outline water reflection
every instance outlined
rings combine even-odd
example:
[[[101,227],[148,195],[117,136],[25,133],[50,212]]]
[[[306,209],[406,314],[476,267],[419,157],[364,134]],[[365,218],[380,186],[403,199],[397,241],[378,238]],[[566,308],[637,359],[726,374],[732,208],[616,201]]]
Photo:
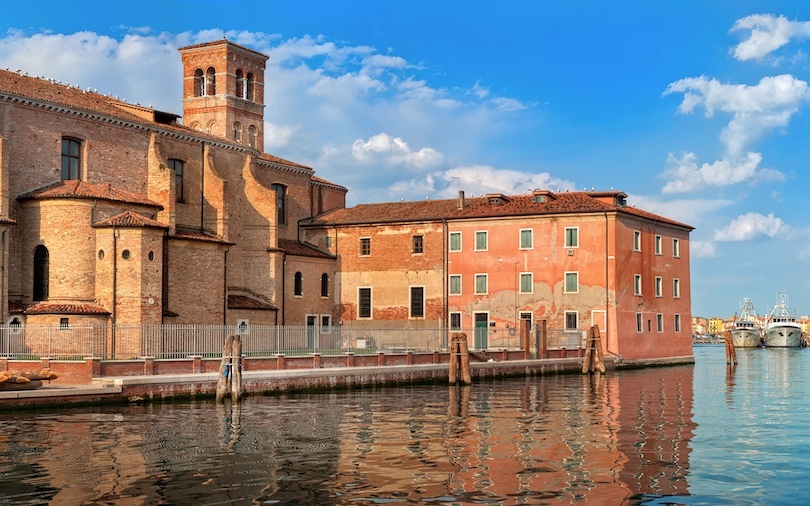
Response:
[[[605,504],[619,504],[688,493],[689,444],[693,436],[693,366],[683,366],[591,376],[574,375],[478,383],[468,387],[420,386],[279,397],[251,397],[241,404],[196,403],[135,406],[40,414],[7,415],[0,418],[0,463],[0,502],[23,504],[222,504],[505,504],[578,503],[596,499]]]

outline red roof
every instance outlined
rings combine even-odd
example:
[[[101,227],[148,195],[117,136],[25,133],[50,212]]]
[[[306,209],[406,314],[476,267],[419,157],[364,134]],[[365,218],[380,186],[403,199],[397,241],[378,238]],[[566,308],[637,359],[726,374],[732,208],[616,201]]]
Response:
[[[10,299],[8,302],[8,309],[9,313],[24,313],[27,306],[27,304],[21,301],[17,300]]]
[[[80,315],[108,315],[111,313],[99,305],[93,304],[61,304],[44,302],[40,302],[27,307],[24,313],[28,315],[45,314],[57,314]]]
[[[162,210],[163,206],[136,193],[104,183],[90,183],[77,180],[65,180],[19,195],[18,200],[61,198],[90,199],[97,199],[156,207]]]
[[[613,195],[619,197],[625,194],[616,190],[615,192],[566,192],[556,193],[544,202],[536,202],[531,194],[511,196],[495,199],[500,205],[492,204],[488,197],[465,198],[463,210],[458,207],[459,199],[414,201],[359,205],[352,208],[339,209],[328,212],[303,223],[305,225],[324,226],[408,222],[494,218],[501,217],[536,216],[566,214],[611,212],[624,213],[684,228],[693,229],[691,226],[635,208],[622,205],[610,204],[598,199]]]
[[[272,310],[276,311],[279,309],[268,302],[244,295],[228,295],[228,309],[262,310]]]
[[[330,254],[307,244],[296,241],[282,239],[278,239],[278,249],[283,251],[288,255],[321,258],[328,258],[330,259],[335,258]]]
[[[217,243],[225,245],[233,245],[234,243],[229,242],[219,237],[208,235],[204,233],[196,231],[178,231],[174,235],[170,235],[169,238],[199,241]]]
[[[166,229],[168,227],[156,221],[131,211],[128,210],[97,222],[92,225],[95,227],[102,227],[106,226],[113,227],[131,227],[136,228],[140,227],[153,228],[159,228]]]

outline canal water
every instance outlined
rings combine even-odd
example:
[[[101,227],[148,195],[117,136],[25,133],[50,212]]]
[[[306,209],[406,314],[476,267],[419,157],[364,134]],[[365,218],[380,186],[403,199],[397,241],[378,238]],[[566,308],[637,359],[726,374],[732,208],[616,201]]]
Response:
[[[21,505],[138,504],[454,505],[591,504],[793,504],[803,501],[810,489],[810,350],[738,350],[739,366],[726,368],[723,346],[695,347],[695,365],[614,372],[601,377],[570,375],[482,382],[465,388],[431,385],[268,397],[254,396],[237,406],[219,406],[209,401],[0,414],[0,503]]]

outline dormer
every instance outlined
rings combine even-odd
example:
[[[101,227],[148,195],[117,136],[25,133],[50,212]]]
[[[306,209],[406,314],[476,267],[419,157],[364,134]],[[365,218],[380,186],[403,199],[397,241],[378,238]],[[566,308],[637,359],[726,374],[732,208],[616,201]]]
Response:
[[[486,194],[488,202],[490,206],[499,206],[504,205],[510,201],[510,199],[504,195],[499,193]]]
[[[553,200],[557,198],[555,194],[548,190],[534,190],[532,193],[532,203],[537,204],[544,204]]]

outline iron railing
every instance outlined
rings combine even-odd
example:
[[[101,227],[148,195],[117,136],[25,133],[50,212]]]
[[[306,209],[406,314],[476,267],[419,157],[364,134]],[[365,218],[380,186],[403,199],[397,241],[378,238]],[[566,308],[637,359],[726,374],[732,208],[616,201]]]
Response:
[[[237,335],[239,331],[235,325],[216,326],[204,325],[87,326],[27,326],[0,326],[0,357],[12,359],[83,359],[91,356],[107,360],[119,360],[153,357],[157,359],[186,358],[190,356],[214,357],[221,356],[223,344],[228,335]],[[491,327],[472,329],[423,328],[375,328],[343,326],[323,327],[289,326],[251,326],[241,337],[243,355],[249,357],[271,356],[281,354],[289,356],[304,356],[316,353],[324,355],[403,352],[446,351],[452,334],[456,332],[466,333],[471,350],[521,350],[520,335],[515,329]],[[547,329],[547,347],[574,349],[582,346],[583,332]],[[534,348],[537,329],[532,329],[530,344]]]

